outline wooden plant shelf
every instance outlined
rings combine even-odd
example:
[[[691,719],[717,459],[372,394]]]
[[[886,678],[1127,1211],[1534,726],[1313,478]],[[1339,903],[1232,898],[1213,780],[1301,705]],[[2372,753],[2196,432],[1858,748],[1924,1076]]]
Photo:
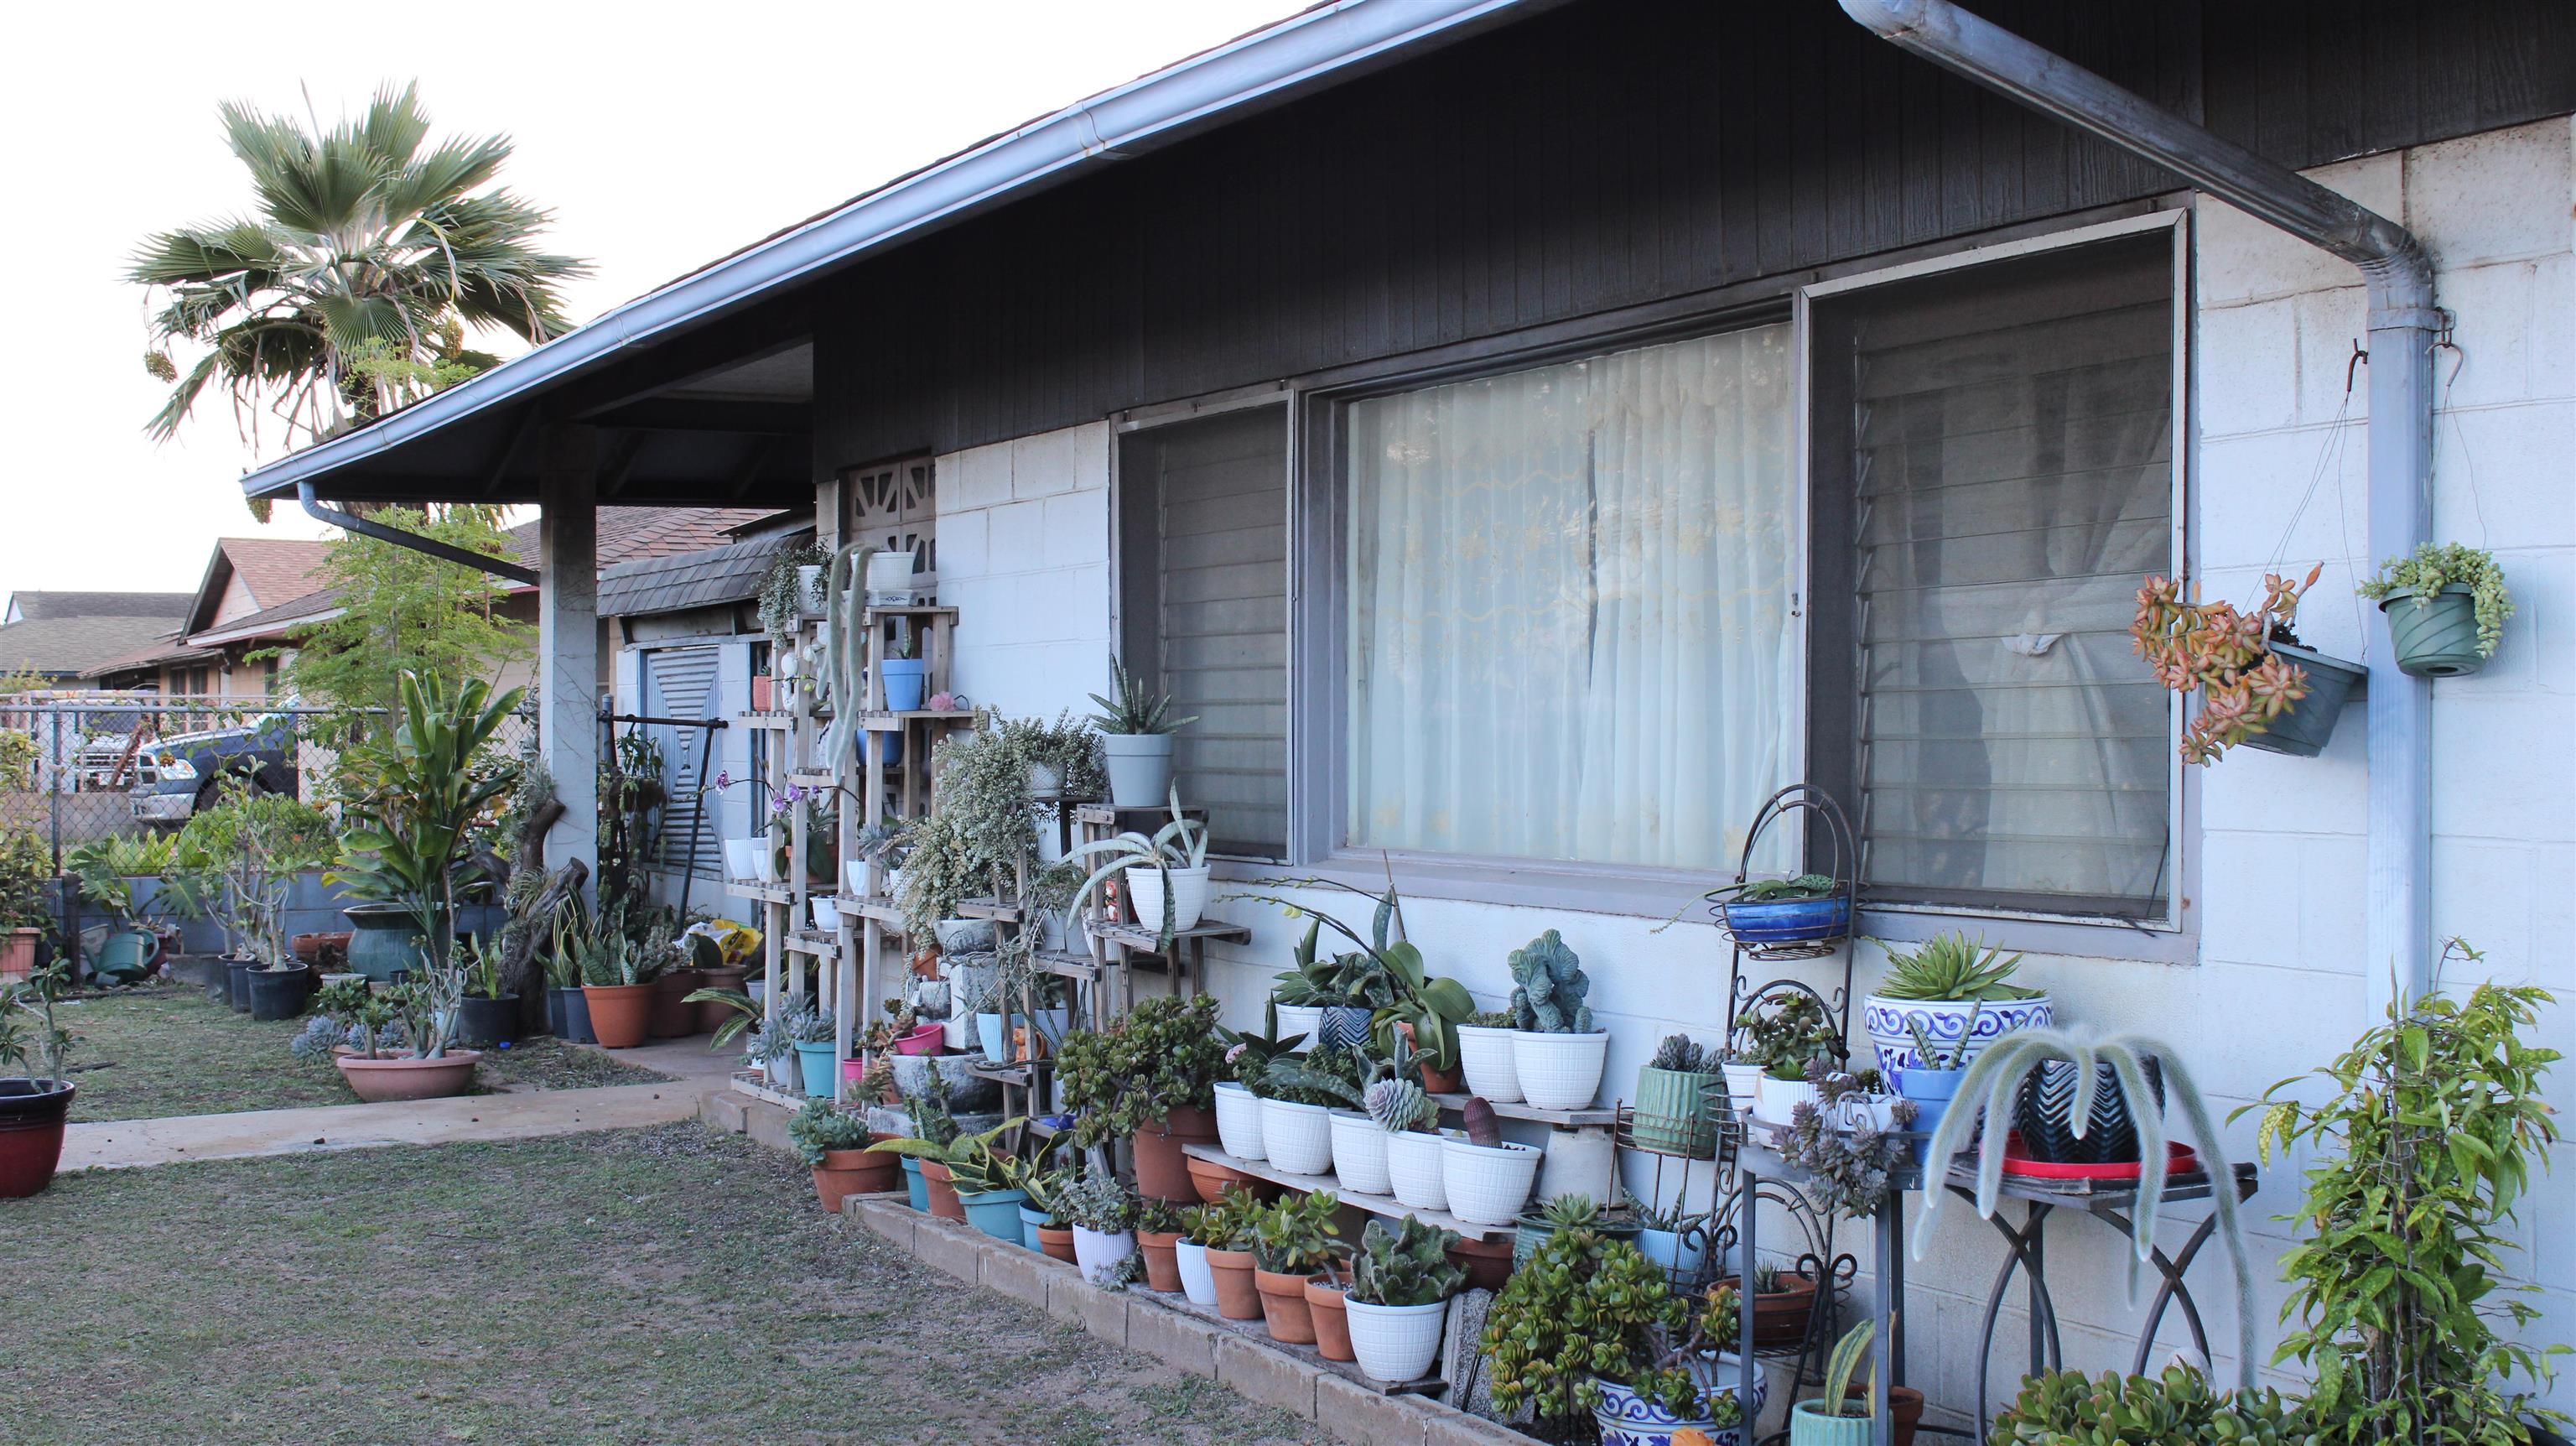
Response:
[[[1087,982],[1096,982],[1099,976],[1099,965],[1090,956],[1041,951],[1032,956],[1037,968],[1055,976]]]
[[[978,715],[975,710],[926,710],[900,711],[867,710],[859,715],[864,728],[870,731],[889,732],[900,731],[910,723],[917,721],[954,723],[973,721]]]
[[[785,886],[752,880],[729,880],[727,884],[728,891],[759,902],[784,905],[795,902],[793,892]]]
[[[1372,1194],[1345,1189],[1334,1174],[1304,1175],[1283,1171],[1265,1161],[1244,1161],[1226,1154],[1217,1146],[1184,1144],[1184,1154],[1218,1164],[1298,1192],[1333,1191],[1341,1204],[1395,1221],[1411,1215],[1431,1226],[1456,1230],[1462,1237],[1482,1241],[1513,1238],[1515,1226],[1482,1226],[1466,1222],[1445,1211],[1421,1210],[1403,1204],[1390,1195]]]
[[[871,620],[882,619],[945,617],[955,618],[960,613],[956,605],[932,605],[907,606],[887,605],[883,606],[871,605],[864,610],[864,616]]]
[[[1522,1102],[1487,1101],[1497,1118],[1541,1123],[1572,1128],[1606,1128],[1617,1125],[1619,1112],[1615,1107],[1574,1110],[1552,1110],[1539,1108]],[[1437,1093],[1429,1096],[1445,1111],[1460,1112],[1470,1096],[1464,1093]]]
[[[838,942],[834,937],[809,929],[791,931],[782,941],[784,947],[791,951],[824,958],[836,957],[838,953]]]
[[[1130,950],[1151,954],[1163,952],[1158,930],[1142,924],[1094,924],[1089,927],[1095,936]],[[1248,942],[1251,936],[1249,926],[1213,921],[1203,921],[1190,928],[1176,931],[1171,937],[1175,943],[1188,940],[1210,940],[1226,942]]]
[[[768,1085],[762,1076],[749,1069],[734,1072],[730,1078],[730,1086],[734,1091],[793,1111],[802,1109],[806,1099],[800,1095],[791,1096]]]
[[[988,1062],[970,1067],[968,1072],[976,1077],[1001,1083],[1025,1087],[1032,1082],[1032,1066],[1026,1062],[1005,1065]]]
[[[788,782],[792,785],[809,789],[833,789],[839,787],[839,775],[828,770],[792,769],[786,775]]]
[[[958,917],[1014,924],[1022,922],[1021,912],[1017,907],[1002,904],[991,898],[962,899],[954,906]]]
[[[866,897],[842,894],[832,896],[835,905],[844,916],[853,916],[872,920],[899,933],[902,929],[903,917],[900,909],[889,897]]]
[[[740,726],[748,728],[784,731],[791,730],[797,721],[795,713],[779,710],[738,712],[735,716],[735,722]]]

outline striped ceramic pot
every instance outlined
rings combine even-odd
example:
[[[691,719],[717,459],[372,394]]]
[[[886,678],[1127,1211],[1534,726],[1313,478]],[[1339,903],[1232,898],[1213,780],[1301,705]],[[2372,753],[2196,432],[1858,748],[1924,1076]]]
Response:
[[[1996,1039],[2015,1030],[2051,1027],[2054,1023],[2053,1001],[2047,996],[1986,1002],[1981,1007],[1973,1002],[1900,999],[1871,994],[1863,1002],[1863,1027],[1874,1045],[1879,1068],[1891,1081],[1906,1067],[1922,1065],[1908,1022],[1917,1023],[1936,1053],[1944,1056],[1944,1063],[1964,1067]],[[1965,1052],[1955,1061],[1948,1059],[1965,1036]]]

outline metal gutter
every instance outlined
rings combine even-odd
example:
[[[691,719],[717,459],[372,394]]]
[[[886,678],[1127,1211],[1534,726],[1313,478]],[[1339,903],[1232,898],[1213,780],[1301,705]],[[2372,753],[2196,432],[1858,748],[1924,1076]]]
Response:
[[[1312,9],[1047,116],[855,200],[838,210],[639,298],[497,367],[365,427],[321,443],[245,475],[242,485],[251,497],[272,495],[400,446],[498,404],[536,391],[604,360],[745,304],[761,294],[1079,168],[1112,161],[1225,112],[1510,11],[1537,8],[1546,0],[1344,0]]]
[[[533,588],[540,586],[540,576],[536,571],[436,539],[381,524],[349,512],[326,505],[318,499],[314,482],[304,479],[296,484],[300,503],[307,514],[324,523]]]
[[[2370,368],[2367,445],[2370,552],[2373,559],[2404,555],[2431,536],[2432,348],[2446,320],[2435,304],[2433,268],[2421,245],[2405,227],[1944,0],[1838,0],[1853,20],[1904,49],[2175,172],[2191,184],[2357,266],[2366,285]],[[2369,776],[2366,975],[2375,1018],[2395,1000],[2417,997],[2430,987],[2430,682],[2399,672],[2387,647],[2369,650],[2367,708]]]

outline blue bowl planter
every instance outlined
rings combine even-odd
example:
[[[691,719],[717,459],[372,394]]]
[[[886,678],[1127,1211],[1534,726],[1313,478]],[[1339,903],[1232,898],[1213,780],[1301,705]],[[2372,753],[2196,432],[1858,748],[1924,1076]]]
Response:
[[[1699,1416],[1687,1418],[1645,1401],[1625,1385],[1595,1377],[1600,1394],[1593,1411],[1603,1446],[1671,1446],[1673,1432],[1696,1427],[1716,1446],[1749,1446],[1745,1423],[1759,1417],[1767,1397],[1767,1380],[1760,1366],[1755,1367],[1753,1397],[1743,1414],[1745,1422],[1719,1428],[1705,1409]],[[1704,1399],[1735,1399],[1740,1369],[1736,1356],[1721,1354],[1693,1366],[1692,1373]]]
[[[796,1042],[795,1046],[804,1093],[809,1098],[830,1099],[834,1096],[838,1061],[836,1046],[830,1040],[817,1043]]]
[[[1048,1213],[1023,1203],[1017,1208],[1020,1225],[1020,1243],[1031,1252],[1042,1252],[1043,1245],[1038,1232],[1049,1218]]]
[[[959,1191],[959,1199],[969,1223],[989,1237],[1009,1243],[1024,1243],[1024,1230],[1019,1216],[1028,1196],[1017,1188],[972,1193]]]
[[[1937,1053],[1947,1059],[1965,1038],[1964,1050],[1956,1061],[1963,1069],[1999,1037],[2015,1030],[2052,1027],[2054,1021],[2053,1002],[2048,995],[1987,1002],[1980,1008],[1975,1002],[1891,998],[1873,993],[1864,999],[1862,1024],[1873,1044],[1881,1073],[1891,1078],[1922,1063],[1907,1022],[1917,1022]],[[1974,1015],[1974,1035],[1966,1035]]]
[[[1851,900],[1841,893],[1820,899],[1725,902],[1718,905],[1718,912],[1727,933],[1738,943],[1753,947],[1826,942],[1847,937],[1851,929]]]
[[[918,1212],[928,1214],[927,1184],[922,1174],[921,1159],[905,1155],[901,1160],[901,1166],[904,1172],[909,1206]]]
[[[881,662],[886,705],[889,710],[899,712],[919,711],[923,704],[928,667],[926,659],[886,659]]]

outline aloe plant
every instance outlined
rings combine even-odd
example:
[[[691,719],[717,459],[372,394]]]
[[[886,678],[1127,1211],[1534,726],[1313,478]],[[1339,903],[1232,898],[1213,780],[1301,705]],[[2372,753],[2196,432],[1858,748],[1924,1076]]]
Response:
[[[2037,997],[2042,991],[2006,982],[2023,961],[2019,953],[2003,959],[2000,948],[1982,946],[1983,940],[1972,942],[1962,932],[1948,931],[1934,936],[1909,954],[1886,945],[1891,970],[1874,993],[1889,999],[1947,1002],[1989,1002]]]
[[[1175,785],[1169,796],[1170,821],[1149,837],[1133,830],[1087,843],[1067,853],[1065,862],[1071,863],[1096,855],[1107,858],[1083,880],[1066,910],[1066,928],[1071,933],[1077,917],[1104,880],[1133,868],[1153,868],[1164,883],[1163,916],[1158,925],[1158,940],[1167,942],[1176,931],[1175,892],[1169,884],[1172,871],[1205,868],[1209,843],[1206,827],[1184,815]]]
[[[2089,1124],[2101,1066],[2110,1065],[2136,1126],[2141,1164],[2126,1281],[2134,1301],[2140,1278],[2139,1266],[2151,1257],[2167,1180],[2168,1150],[2163,1118],[2143,1061],[2156,1058],[2168,1096],[2181,1107],[2197,1139],[2204,1169],[2218,1186],[2213,1192],[2218,1228],[2230,1260],[2236,1291],[2240,1390],[2252,1393],[2257,1356],[2253,1280],[2239,1216],[2232,1166],[2226,1158],[2216,1118],[2174,1051],[2151,1038],[2125,1034],[2097,1040],[2071,1031],[2028,1029],[2004,1034],[1973,1061],[1931,1141],[1927,1157],[1946,1162],[1967,1146],[1983,1115],[1974,1203],[1979,1218],[1991,1218],[1998,1202],[2015,1099],[2024,1079],[2047,1060],[2064,1060],[2074,1065],[2077,1082],[2069,1124],[2079,1139]],[[1932,1217],[1947,1192],[1927,1188],[1912,1251],[1922,1260],[1931,1237]]]

